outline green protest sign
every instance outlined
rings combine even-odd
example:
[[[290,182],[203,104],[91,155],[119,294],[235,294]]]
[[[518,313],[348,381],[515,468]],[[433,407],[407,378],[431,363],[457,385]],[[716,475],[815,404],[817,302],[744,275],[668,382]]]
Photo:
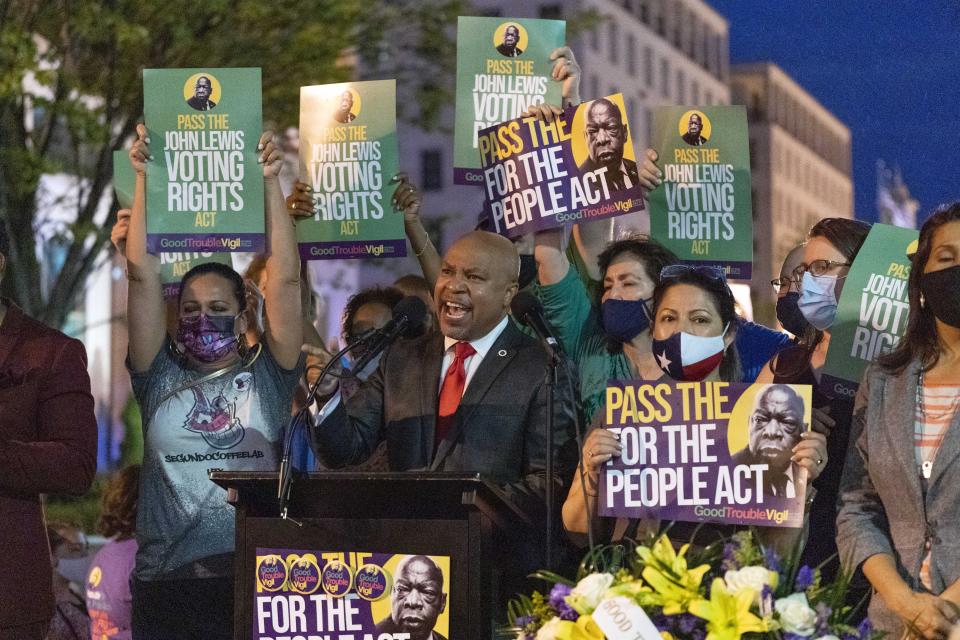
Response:
[[[549,58],[551,52],[565,43],[565,21],[533,19],[511,19],[495,17],[461,17],[458,21],[457,46],[457,73],[454,148],[454,184],[482,185],[483,177],[478,149],[478,134],[481,130],[517,118],[532,105],[543,103],[561,105],[561,84],[550,79],[553,63]]]
[[[230,253],[196,252],[161,252],[158,256],[160,264],[160,274],[164,297],[168,299],[177,297],[182,276],[194,266],[204,262],[218,262],[233,267]],[[113,185],[120,208],[131,208],[133,204],[135,181],[135,173],[131,165],[126,151],[114,151],[113,156]]]
[[[836,319],[830,329],[830,345],[822,373],[823,388],[832,396],[854,396],[865,368],[880,355],[893,349],[904,334],[909,316],[909,302],[907,286],[911,265],[908,255],[915,251],[918,237],[917,230],[881,224],[874,224],[843,283]]]
[[[144,112],[153,160],[147,164],[147,246],[151,253],[175,251],[204,252],[263,252],[265,245],[264,190],[262,166],[258,164],[257,148],[262,131],[261,76],[259,68],[200,68],[194,69],[144,69]]]
[[[300,179],[314,188],[314,217],[298,221],[297,234],[301,258],[305,260],[381,257],[402,257],[407,253],[402,214],[393,211],[391,198],[396,185],[389,182],[399,169],[396,123],[396,80],[382,80],[301,87],[300,138]]]
[[[729,278],[750,279],[752,274],[753,240],[749,142],[745,107],[740,106],[713,106],[709,107],[666,107],[655,109],[653,116],[653,147],[657,150],[664,183],[649,193],[651,236],[676,254],[682,262],[723,267]]]

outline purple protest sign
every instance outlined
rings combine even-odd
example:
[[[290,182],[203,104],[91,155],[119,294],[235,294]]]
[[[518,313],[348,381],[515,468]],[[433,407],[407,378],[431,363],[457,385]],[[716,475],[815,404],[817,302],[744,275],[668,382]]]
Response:
[[[450,592],[450,557],[444,556],[257,548],[255,580],[253,640],[270,640],[299,637],[329,640],[405,640],[424,637],[444,638],[448,636],[451,611],[447,605]]]
[[[477,145],[481,156],[485,197],[485,211],[491,222],[491,230],[509,237],[579,222],[616,216],[644,210],[643,194],[639,182],[639,174],[622,95],[616,94],[567,109],[550,123],[532,118],[518,118],[481,130]]]
[[[611,382],[606,391],[605,427],[619,434],[623,454],[605,464],[600,477],[599,514],[603,516],[765,526],[802,527],[807,480],[806,471],[790,460],[793,448],[811,424],[811,389],[810,385],[758,384],[736,384],[721,382],[687,382],[651,383],[629,381]]]

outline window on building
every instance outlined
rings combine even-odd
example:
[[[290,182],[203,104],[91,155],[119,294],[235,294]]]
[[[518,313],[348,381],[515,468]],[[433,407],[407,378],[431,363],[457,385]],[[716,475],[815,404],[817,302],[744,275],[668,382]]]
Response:
[[[627,70],[631,77],[635,77],[637,73],[636,54],[636,38],[632,33],[628,35],[626,43],[626,48]]]
[[[639,15],[640,19],[644,24],[649,25],[650,23],[650,12],[647,0],[640,0],[639,7]]]
[[[424,191],[435,191],[443,188],[442,171],[443,166],[442,159],[442,151],[439,149],[426,149],[421,152],[421,166],[422,172],[421,181]]]
[[[644,48],[644,79],[646,86],[652,89],[654,85],[654,69],[653,53],[651,47],[648,46]]]
[[[540,5],[538,14],[541,19],[562,19],[563,16],[562,5],[558,4],[543,4],[545,5]]]
[[[608,23],[608,32],[609,56],[612,63],[619,64],[620,60],[619,32],[618,25],[615,21],[611,20]]]
[[[670,91],[670,81],[669,74],[670,76],[669,62],[666,58],[662,58],[660,66],[660,73],[661,95],[664,97],[669,97]]]
[[[591,48],[595,51],[600,51],[599,34],[599,27],[596,27],[590,31],[590,44]]]
[[[691,98],[692,104],[697,105],[701,105],[701,96],[699,84],[694,80],[691,84]]]
[[[704,104],[706,105],[710,105],[714,104],[714,98],[712,94],[709,90],[707,90],[704,95]]]
[[[675,48],[682,51],[682,29],[684,21],[684,8],[682,2],[674,2],[673,5],[674,11],[672,19],[672,28],[671,41]]]
[[[597,76],[591,76],[591,93],[589,99],[595,99],[601,97],[599,87],[599,80]]]
[[[677,104],[681,105],[686,104],[686,88],[685,75],[682,69],[677,69],[676,84]]]

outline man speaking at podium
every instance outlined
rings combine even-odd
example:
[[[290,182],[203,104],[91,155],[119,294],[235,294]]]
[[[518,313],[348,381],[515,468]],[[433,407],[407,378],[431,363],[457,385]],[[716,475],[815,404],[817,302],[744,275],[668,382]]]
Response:
[[[458,239],[444,256],[434,296],[441,333],[395,343],[384,355],[375,373],[347,400],[334,399],[321,411],[311,432],[313,447],[324,464],[333,469],[365,461],[384,439],[391,471],[424,470],[481,473],[485,478],[502,486],[518,506],[539,510],[543,498],[546,458],[545,424],[547,411],[544,383],[547,354],[538,342],[520,332],[506,313],[518,288],[519,257],[511,241],[490,232],[474,231]],[[559,450],[572,436],[573,401],[565,378],[555,388],[554,448]],[[567,478],[571,470],[557,464],[555,478]]]

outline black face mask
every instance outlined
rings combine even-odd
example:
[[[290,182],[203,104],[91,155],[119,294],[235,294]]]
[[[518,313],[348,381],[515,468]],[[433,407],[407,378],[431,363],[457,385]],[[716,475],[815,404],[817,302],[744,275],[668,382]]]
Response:
[[[534,256],[530,254],[520,254],[520,267],[518,279],[518,285],[519,289],[523,289],[535,281],[538,274],[536,261]]]
[[[790,291],[783,297],[778,299],[776,306],[776,314],[777,318],[783,327],[793,335],[799,337],[803,335],[808,325],[807,321],[800,310],[798,304],[800,297],[800,292]]]
[[[924,299],[924,304],[929,307],[935,317],[946,324],[956,328],[960,328],[960,265],[941,270],[925,273],[920,277],[920,289]]]

